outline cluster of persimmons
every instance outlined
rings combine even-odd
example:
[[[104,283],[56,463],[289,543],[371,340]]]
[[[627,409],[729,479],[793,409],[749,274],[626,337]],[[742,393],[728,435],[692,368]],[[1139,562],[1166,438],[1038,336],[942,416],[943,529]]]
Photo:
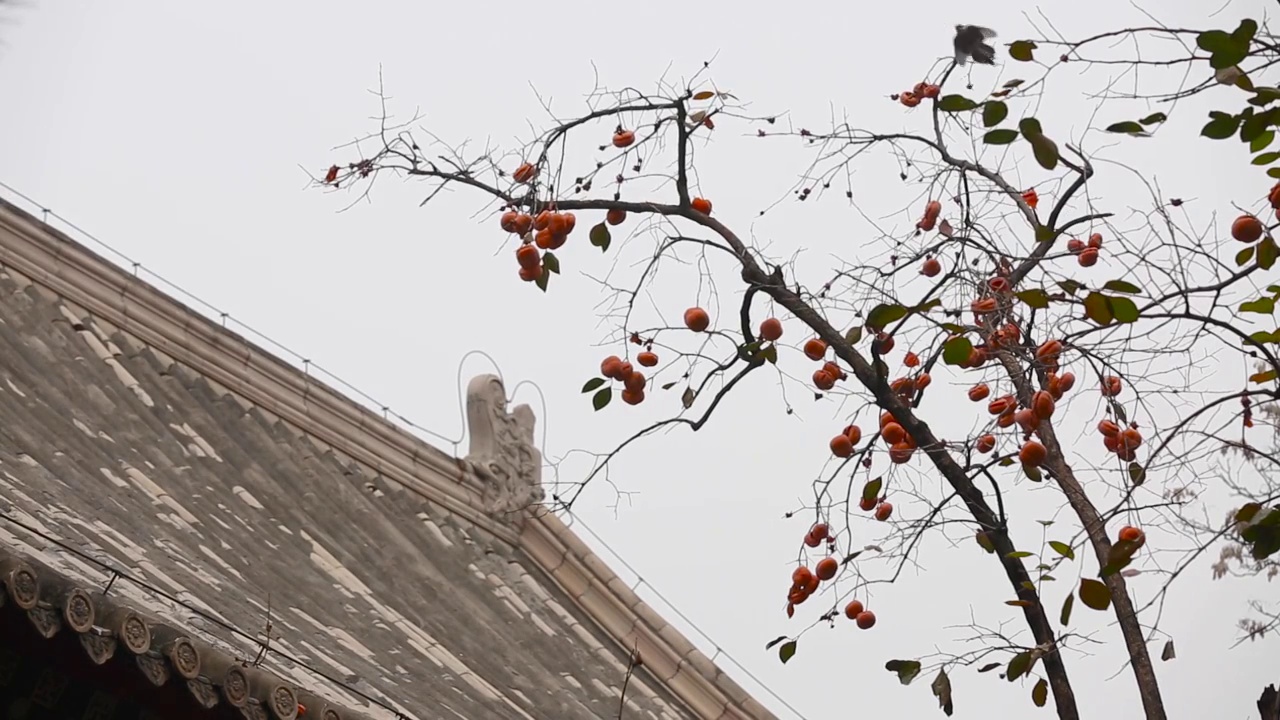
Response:
[[[838,574],[840,562],[833,556],[828,555],[817,562],[812,569],[803,565],[796,568],[792,574],[792,584],[788,596],[787,614],[790,618],[794,613],[795,606],[802,604],[818,590],[821,582],[830,581]],[[869,629],[876,624],[876,615],[864,607],[863,603],[855,599],[850,601],[844,609],[844,614],[862,629]],[[825,543],[829,549],[834,549],[836,541],[827,524],[819,523],[811,527],[804,540],[806,545],[815,548]]]

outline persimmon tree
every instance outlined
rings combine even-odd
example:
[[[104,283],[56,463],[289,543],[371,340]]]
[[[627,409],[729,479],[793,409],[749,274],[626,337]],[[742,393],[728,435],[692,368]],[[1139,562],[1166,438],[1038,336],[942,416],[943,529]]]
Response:
[[[1280,453],[1254,447],[1250,429],[1277,399],[1279,330],[1257,325],[1280,299],[1274,268],[1280,251],[1268,228],[1280,203],[1280,152],[1270,150],[1280,115],[1280,88],[1265,84],[1280,56],[1277,39],[1247,19],[1224,29],[1127,28],[1079,40],[1023,39],[1005,45],[1006,64],[1020,76],[982,88],[983,74],[940,61],[887,100],[904,106],[906,129],[878,131],[845,124],[817,129],[754,116],[702,71],[678,86],[660,82],[654,92],[594,90],[582,113],[545,128],[521,148],[466,154],[408,125],[384,125],[355,145],[363,158],[329,168],[316,184],[329,189],[365,189],[384,173],[428,183],[427,200],[446,188],[465,188],[490,205],[494,243],[509,242],[512,256],[493,272],[551,293],[573,268],[614,267],[602,285],[613,353],[581,361],[598,367],[581,389],[596,411],[610,413],[643,403],[662,403],[671,417],[640,429],[554,498],[566,507],[629,446],[662,428],[706,426],[727,394],[751,387],[748,377],[763,372],[833,407],[827,463],[813,482],[812,505],[788,514],[805,519],[795,569],[779,579],[779,600],[787,615],[874,628],[868,586],[894,581],[927,533],[963,534],[972,553],[987,553],[1008,582],[1007,613],[1022,616],[1022,634],[988,633],[979,651],[886,661],[904,685],[924,675],[945,714],[953,713],[952,677],[969,667],[1028,684],[1034,705],[1053,704],[1060,719],[1080,717],[1066,652],[1085,640],[1075,627],[1081,607],[1113,618],[1147,720],[1166,718],[1154,657],[1173,658],[1173,643],[1147,617],[1185,565],[1226,540],[1231,559],[1272,567],[1280,542],[1280,493],[1265,469],[1243,477],[1223,449],[1240,451],[1239,463],[1280,462]],[[715,188],[699,186],[695,158],[711,137],[720,142],[789,142],[810,156],[793,201],[853,203],[852,168],[877,156],[897,164],[910,199],[896,226],[867,228],[879,235],[818,277],[801,277],[795,263],[771,256],[714,206]],[[1108,120],[1087,132],[1119,142],[1213,143],[1239,138],[1256,153],[1257,197],[1239,198],[1240,208],[1197,208],[1214,216],[1207,232],[1193,232],[1192,202],[1164,196],[1144,172],[1099,162],[1102,152],[1058,136],[1062,123],[1036,117],[1039,102],[1072,67],[1115,67],[1146,93],[1106,91]],[[1225,522],[1197,517],[1199,489],[1186,478],[1188,468],[1213,468],[1234,479],[1235,508]],[[1039,522],[1039,545],[1019,540],[1036,520],[1010,518],[1014,496],[1036,490],[1056,493],[1074,523]],[[1181,103],[1211,89],[1226,107],[1207,116],[1199,137],[1171,134],[1164,127]],[[687,300],[672,297],[672,321],[637,301],[661,272],[692,274]],[[1197,539],[1172,566],[1151,561],[1147,530],[1173,526]],[[1102,174],[1138,179],[1141,211],[1123,213],[1136,199],[1096,195],[1092,189]],[[941,437],[929,420],[964,413],[972,427],[964,437]],[[734,287],[732,311],[713,314],[707,288]],[[1129,584],[1140,573],[1157,577],[1151,601],[1137,603]],[[799,631],[768,643],[785,663],[798,651]]]

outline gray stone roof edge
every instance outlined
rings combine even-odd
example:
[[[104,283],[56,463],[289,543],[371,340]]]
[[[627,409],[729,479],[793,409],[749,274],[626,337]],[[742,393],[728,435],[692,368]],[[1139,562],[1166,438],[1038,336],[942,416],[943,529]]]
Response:
[[[628,652],[635,648],[645,666],[700,718],[770,720],[776,718],[627,586],[561,519],[541,504],[540,457],[533,443],[533,412],[526,404],[507,411],[502,383],[495,375],[476,376],[468,386],[467,403],[470,449],[467,458],[452,457],[163,292],[8,201],[0,197],[0,262],[87,311],[353,458],[519,548],[566,592],[586,615]]]

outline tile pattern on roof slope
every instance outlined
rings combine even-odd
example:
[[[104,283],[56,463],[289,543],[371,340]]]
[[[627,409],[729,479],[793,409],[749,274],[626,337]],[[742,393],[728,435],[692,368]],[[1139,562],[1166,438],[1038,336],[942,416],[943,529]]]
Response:
[[[113,329],[81,316],[25,279],[5,271],[0,280],[0,508],[52,536],[139,577],[213,616],[252,634],[263,629],[270,599],[276,647],[415,718],[595,718],[616,716],[626,652],[600,634],[548,578],[505,542],[344,457]],[[252,658],[257,649],[184,609],[129,583],[117,582],[111,592],[225,651]],[[0,525],[0,542],[23,549],[59,571],[101,587],[110,579],[101,570],[6,522]],[[641,670],[627,687],[627,718],[691,718],[665,688]],[[395,717],[305,669],[269,655],[263,667],[376,718]]]

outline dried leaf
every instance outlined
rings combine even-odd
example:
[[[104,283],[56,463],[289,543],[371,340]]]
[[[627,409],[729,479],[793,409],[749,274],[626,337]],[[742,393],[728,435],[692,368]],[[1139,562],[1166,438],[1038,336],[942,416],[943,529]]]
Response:
[[[1086,606],[1099,611],[1105,611],[1110,607],[1111,595],[1109,590],[1103,582],[1089,578],[1082,578],[1079,593],[1080,598]]]
[[[918,675],[922,667],[920,661],[910,660],[890,660],[885,665],[886,670],[897,674],[902,685],[909,685]]]
[[[1031,696],[1034,704],[1038,707],[1043,707],[1047,704],[1048,688],[1046,680],[1041,677],[1032,689]]]
[[[944,669],[940,669],[938,675],[931,684],[931,689],[933,693],[938,699],[940,708],[946,716],[950,717],[953,713],[952,690],[950,681]]]

